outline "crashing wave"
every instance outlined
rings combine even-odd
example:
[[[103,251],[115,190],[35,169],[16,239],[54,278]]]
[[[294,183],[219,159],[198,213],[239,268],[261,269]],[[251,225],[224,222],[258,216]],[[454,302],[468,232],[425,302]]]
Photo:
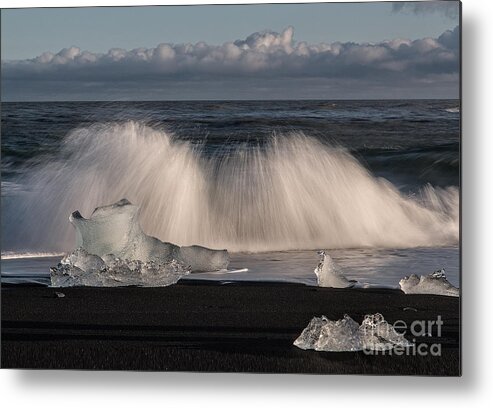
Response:
[[[63,258],[57,266],[50,268],[51,285],[55,287],[86,286],[108,287],[121,286],[168,286],[174,284],[183,276],[190,274],[190,268],[175,260],[163,263],[152,261],[145,262],[138,260],[121,259],[109,254],[101,257],[97,255],[89,253],[82,248],[78,248]]]
[[[197,244],[212,248],[226,248],[230,251],[255,252],[325,248],[385,247],[400,248],[427,246],[457,245],[459,238],[459,190],[454,187],[443,189],[429,186],[414,197],[407,197],[388,181],[374,176],[350,153],[340,148],[329,146],[302,133],[279,135],[255,148],[240,146],[212,155],[202,148],[164,131],[136,122],[94,124],[74,130],[65,139],[57,160],[40,159],[24,177],[15,181],[24,186],[24,191],[10,198],[2,214],[2,249],[7,250],[68,251],[74,248],[73,231],[60,221],[77,207],[84,215],[102,202],[112,203],[124,196],[141,207],[139,217],[143,230],[162,241],[183,245]]]
[[[458,297],[460,293],[459,289],[455,287],[446,279],[445,270],[441,269],[429,275],[419,277],[415,274],[412,274],[401,279],[399,283],[402,291],[407,294],[430,294],[450,296],[454,296]]]
[[[154,262],[158,264],[166,264],[174,260],[190,267],[193,272],[208,272],[226,269],[229,263],[229,256],[227,250],[215,250],[195,245],[194,246],[180,247],[171,243],[163,242],[156,238],[145,234],[141,229],[138,219],[139,207],[133,205],[125,198],[113,204],[96,208],[89,219],[84,219],[78,211],[72,213],[69,219],[76,229],[76,246],[85,249],[88,253],[100,256],[111,254],[120,259],[131,260],[138,260],[144,262]]]
[[[349,281],[342,273],[341,268],[337,265],[326,251],[319,251],[318,253],[320,256],[320,261],[314,272],[317,277],[318,286],[322,287],[343,288],[353,287],[355,285],[355,281]]]
[[[396,332],[392,325],[387,322],[381,314],[377,313],[372,315],[366,315],[361,325],[345,314],[343,319],[335,321],[329,320],[324,316],[320,317],[314,317],[293,344],[298,347],[304,350],[312,349],[318,351],[323,351],[336,352],[370,350],[380,351],[389,350],[395,347],[407,347],[412,344],[401,334]]]

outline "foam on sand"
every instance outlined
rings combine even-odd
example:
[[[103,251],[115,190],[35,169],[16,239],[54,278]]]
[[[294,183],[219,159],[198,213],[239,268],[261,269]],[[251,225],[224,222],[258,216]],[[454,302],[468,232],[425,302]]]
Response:
[[[445,270],[441,269],[429,275],[418,277],[415,273],[400,280],[399,284],[402,291],[407,294],[431,294],[449,296],[460,296],[460,290],[452,285],[446,278]]]

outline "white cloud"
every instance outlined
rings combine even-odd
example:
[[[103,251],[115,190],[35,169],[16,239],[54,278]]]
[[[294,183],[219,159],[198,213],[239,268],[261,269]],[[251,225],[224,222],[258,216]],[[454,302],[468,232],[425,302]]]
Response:
[[[5,79],[30,76],[79,79],[97,79],[100,74],[111,75],[116,79],[120,76],[137,78],[146,73],[165,77],[175,75],[181,78],[188,76],[212,76],[216,75],[247,76],[253,74],[263,76],[352,76],[354,68],[361,77],[361,67],[367,67],[370,73],[374,71],[385,71],[388,66],[398,67],[402,70],[419,69],[421,65],[452,63],[442,68],[448,72],[457,70],[458,55],[457,51],[458,29],[446,32],[438,39],[426,38],[413,41],[400,39],[373,44],[340,43],[326,44],[310,44],[293,41],[294,29],[290,26],[280,33],[269,31],[254,33],[245,39],[218,45],[211,45],[201,42],[194,44],[171,44],[163,43],[154,48],[139,48],[128,51],[123,49],[112,49],[103,54],[82,51],[77,47],[66,48],[55,54],[48,52],[29,60],[3,62],[3,75]]]
[[[302,41],[294,41],[294,27],[288,27],[280,33],[269,31],[253,33],[245,39],[212,46],[203,42],[192,44],[180,44],[162,43],[153,48],[140,48],[129,50],[115,48],[103,53],[95,53],[72,46],[56,53],[46,52],[32,59],[2,62],[2,80],[8,89],[14,89],[13,82],[22,87],[22,81],[51,82],[59,82],[76,84],[97,83],[116,85],[131,82],[135,84],[152,81],[159,83],[195,81],[241,81],[247,79],[270,80],[293,79],[302,80],[313,79],[386,81],[390,83],[408,82],[412,78],[423,81],[428,75],[436,79],[443,75],[457,75],[459,67],[459,28],[447,31],[437,38],[427,38],[415,40],[397,39],[375,43],[326,43],[312,44]]]
[[[414,1],[412,2],[396,2],[392,3],[392,9],[394,12],[415,13],[413,14],[422,15],[432,13],[441,14],[446,17],[450,19],[457,19],[459,15],[459,1]]]

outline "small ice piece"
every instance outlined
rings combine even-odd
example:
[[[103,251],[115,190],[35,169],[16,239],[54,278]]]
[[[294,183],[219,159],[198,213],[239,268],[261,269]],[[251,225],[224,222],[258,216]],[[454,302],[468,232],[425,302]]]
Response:
[[[105,261],[97,255],[90,254],[82,248],[77,248],[72,252],[65,256],[60,262],[62,265],[66,265],[75,267],[87,272],[97,272],[105,267]]]
[[[209,272],[227,268],[229,261],[229,256],[227,250],[215,250],[196,245],[192,246],[182,247],[167,242],[163,242],[156,238],[145,234],[142,230],[138,221],[138,213],[139,207],[133,205],[125,198],[116,203],[96,208],[89,219],[85,219],[78,211],[73,212],[69,218],[76,230],[77,247],[81,247],[89,253],[101,257],[107,254],[112,254],[119,259],[132,260],[139,260],[143,262],[155,262],[159,264],[166,264],[174,259],[191,267],[192,272]]]
[[[101,286],[105,287],[120,286],[166,286],[174,284],[182,277],[190,273],[190,267],[176,260],[163,263],[159,263],[152,261],[145,262],[138,260],[127,260],[118,258],[111,254],[100,256],[88,253],[84,248],[78,248],[62,259],[58,266],[50,268],[51,284],[55,287],[86,286]]]
[[[322,328],[329,320],[324,316],[320,317],[313,317],[306,328],[303,331],[299,337],[295,340],[293,344],[298,347],[304,350],[313,349],[315,348],[315,345],[318,341]]]
[[[362,348],[368,350],[389,350],[397,346],[406,347],[412,345],[405,338],[403,334],[397,333],[393,326],[388,323],[380,313],[378,313],[371,315],[366,315],[359,329],[362,344]]]
[[[336,321],[332,321],[328,320],[321,330],[319,338],[315,345],[314,349],[317,351],[333,351],[337,352],[348,351],[357,351],[362,350],[361,340],[359,331],[360,327],[359,324],[346,314],[343,319]]]
[[[407,294],[432,294],[458,297],[460,293],[459,289],[455,287],[446,279],[445,270],[441,269],[436,271],[429,275],[418,277],[415,273],[400,280],[399,284],[402,291]]]
[[[322,250],[317,253],[320,255],[320,261],[317,267],[314,272],[317,277],[318,286],[323,287],[342,288],[346,288],[354,286],[355,282],[349,281],[342,273],[341,269],[326,252]]]
[[[205,272],[216,271],[226,269],[229,263],[229,256],[227,250],[212,250],[208,248],[196,245],[191,246],[181,246],[177,251],[177,259],[190,266],[193,272]]]
[[[392,325],[385,321],[384,317],[378,313],[366,315],[361,325],[345,314],[343,319],[335,321],[329,320],[324,316],[320,317],[314,317],[293,344],[298,347],[305,350],[312,349],[317,351],[340,352],[367,350],[381,351],[388,350],[398,346],[403,347],[408,347],[412,344],[401,334],[396,332]]]

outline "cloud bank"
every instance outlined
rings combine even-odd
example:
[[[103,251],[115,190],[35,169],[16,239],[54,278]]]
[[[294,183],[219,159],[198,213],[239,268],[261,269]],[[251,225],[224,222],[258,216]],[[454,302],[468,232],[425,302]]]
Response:
[[[459,1],[417,1],[415,2],[394,2],[392,5],[392,10],[395,12],[407,12],[419,15],[427,14],[432,13],[441,14],[446,17],[450,19],[457,19],[459,15]]]
[[[208,84],[227,84],[231,87],[244,88],[246,83],[263,89],[271,84],[297,84],[325,84],[370,87],[378,86],[399,88],[411,83],[431,84],[458,83],[459,61],[459,27],[446,31],[437,38],[427,38],[415,40],[397,39],[373,43],[340,42],[312,44],[302,41],[294,41],[294,27],[288,27],[280,33],[270,31],[256,32],[244,39],[225,43],[221,45],[211,45],[201,42],[194,44],[177,44],[163,43],[153,48],[139,48],[131,50],[111,49],[105,53],[94,53],[75,47],[66,48],[56,53],[46,52],[32,59],[2,62],[2,81],[8,97],[15,98],[15,94],[43,92],[43,84],[54,93],[76,88],[80,91],[104,87],[108,91],[126,88],[130,94],[133,90],[158,87],[189,86],[194,83],[198,88],[204,88]]]

